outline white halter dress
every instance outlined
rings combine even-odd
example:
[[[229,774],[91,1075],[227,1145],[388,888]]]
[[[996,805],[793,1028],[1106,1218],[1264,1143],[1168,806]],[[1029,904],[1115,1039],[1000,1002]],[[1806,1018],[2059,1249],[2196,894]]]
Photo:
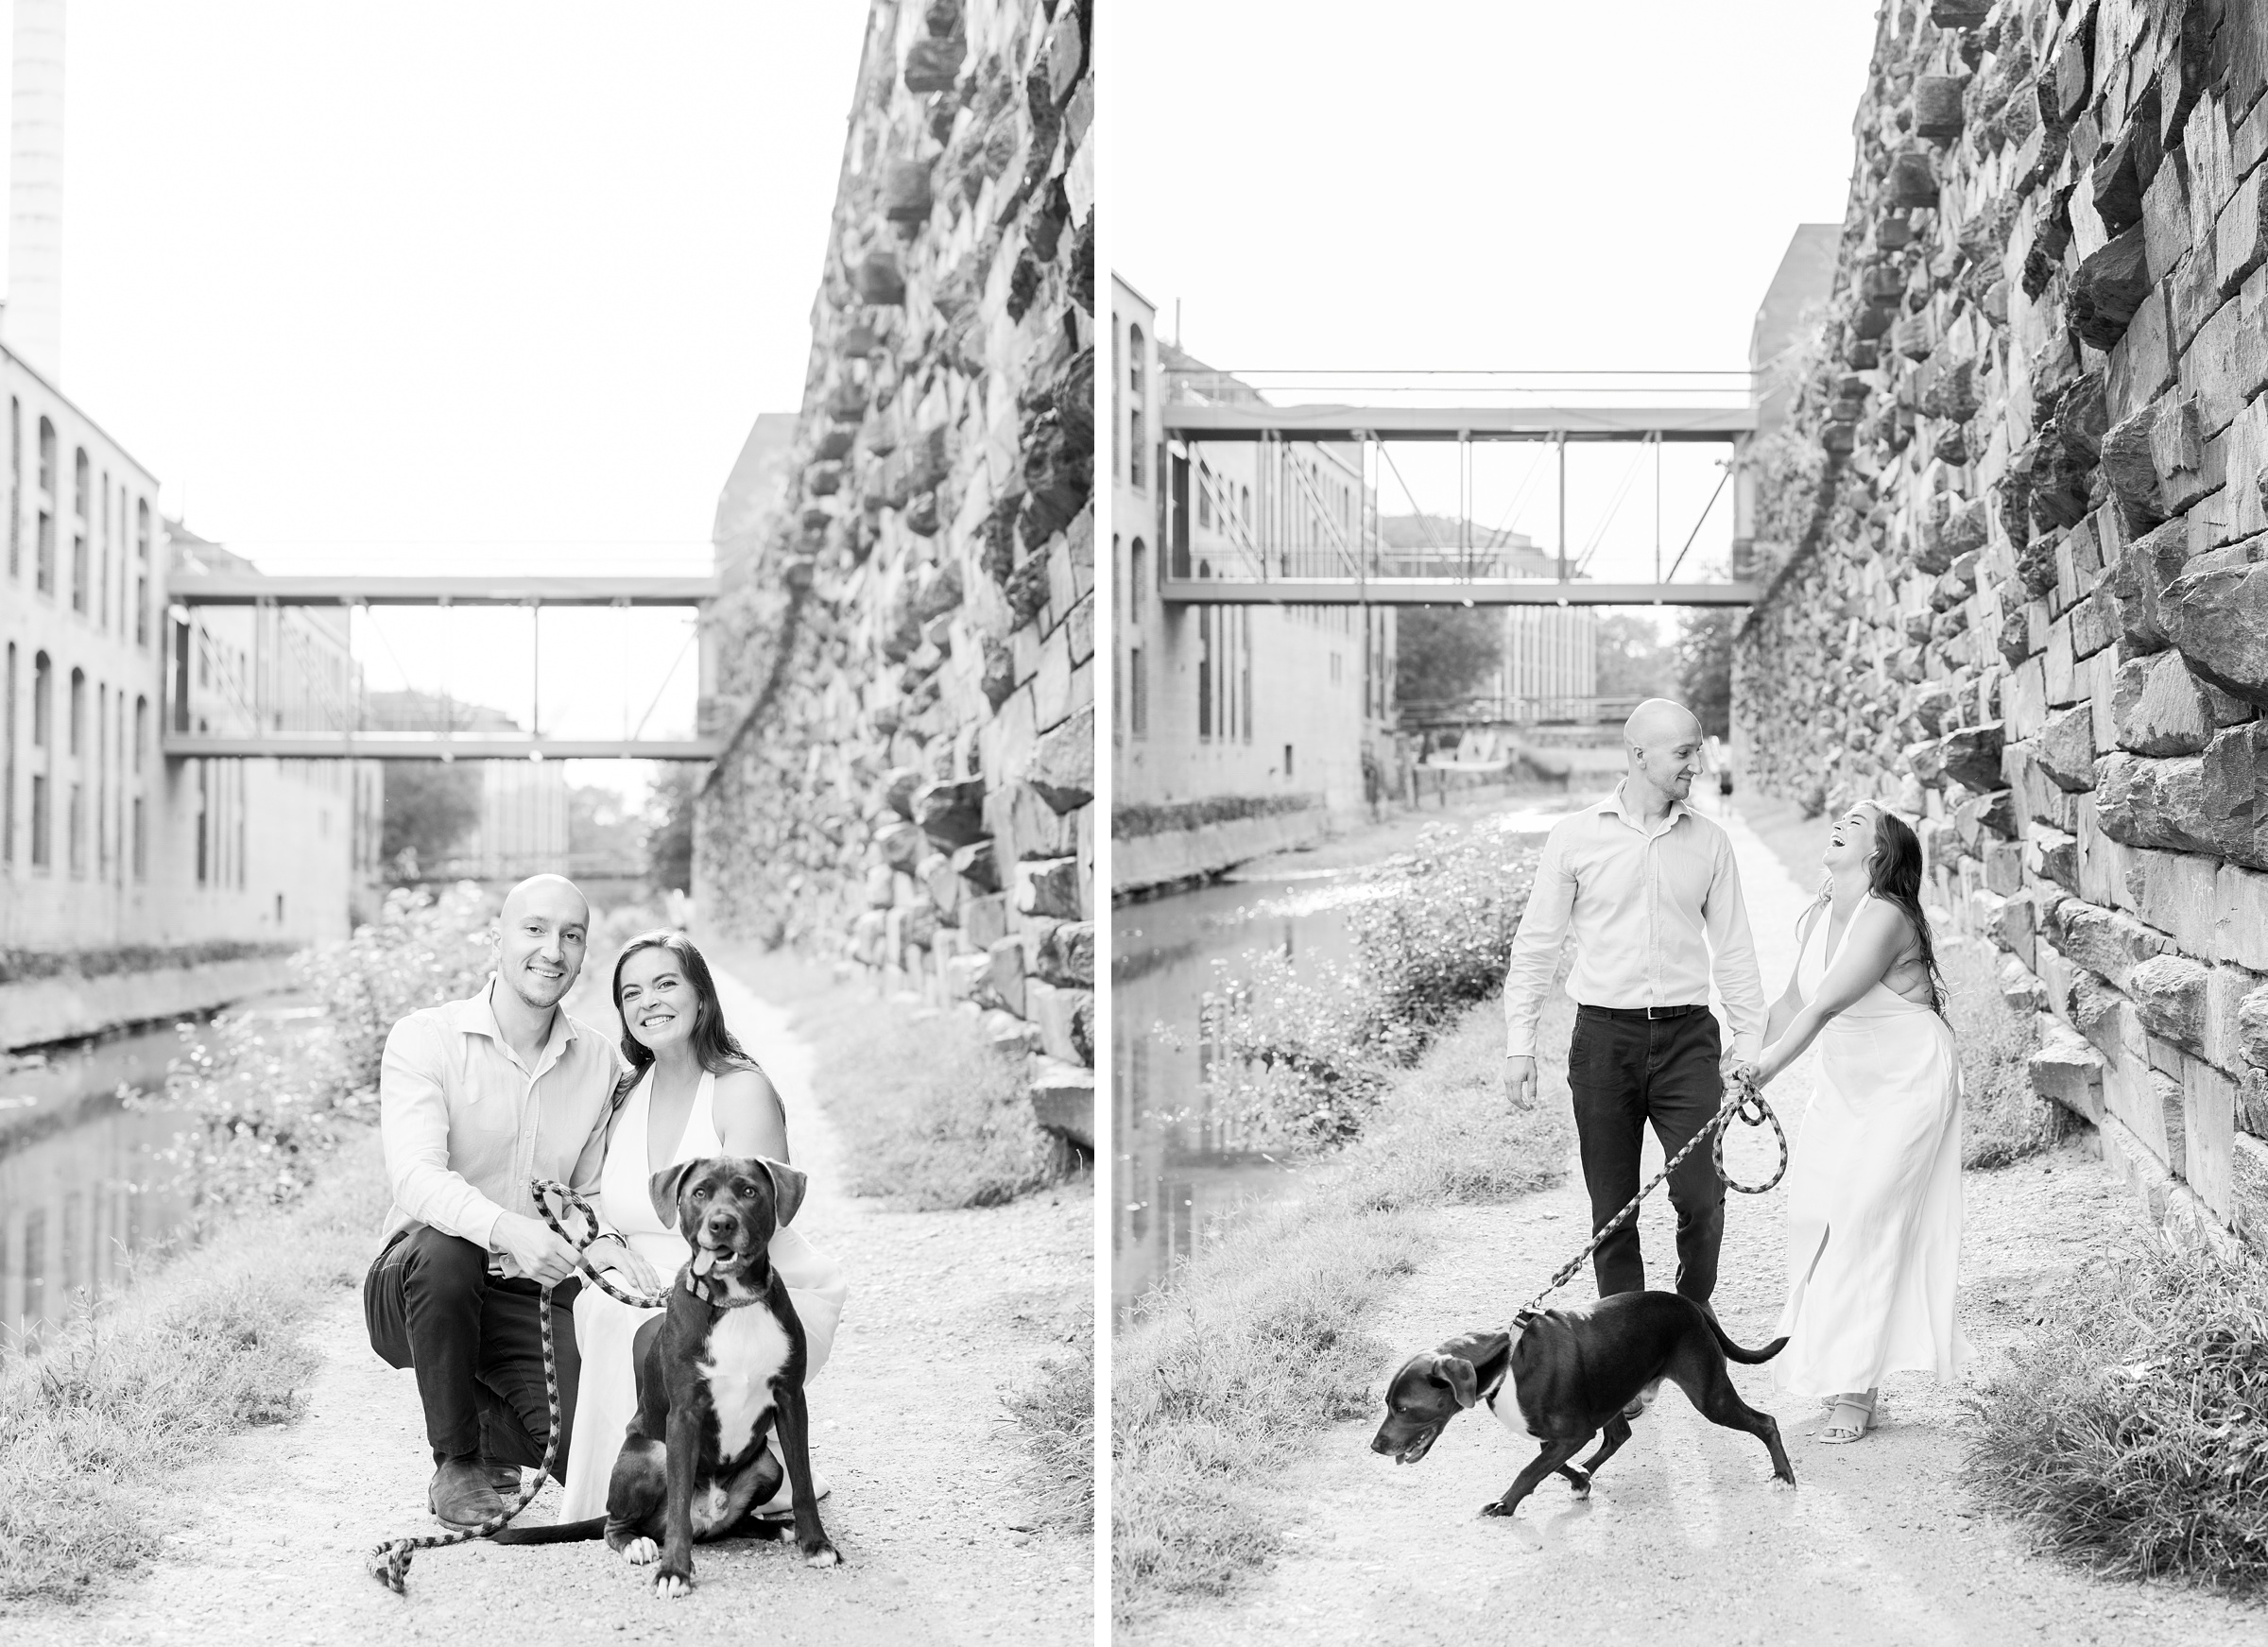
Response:
[[[576,1336],[582,1362],[559,1519],[577,1520],[603,1514],[611,1471],[637,1404],[631,1345],[638,1327],[661,1311],[627,1306],[586,1280],[575,1303]],[[624,1102],[610,1141],[594,1205],[605,1226],[622,1234],[667,1283],[691,1256],[691,1246],[676,1229],[663,1227],[651,1203],[648,1121],[653,1076],[650,1069]],[[813,1246],[794,1225],[779,1227],[766,1250],[783,1282],[807,1337],[807,1378],[816,1375],[827,1360],[848,1290],[840,1266]],[[704,1072],[675,1153],[667,1164],[726,1154],[713,1121],[714,1074]]]
[[[1916,1369],[1952,1380],[1971,1352],[1956,1320],[1955,1298],[1962,1221],[1960,1065],[1952,1035],[1942,1017],[1877,982],[1860,1000],[1826,1022],[1818,1035],[1815,1084],[1787,1175],[1789,1295],[1776,1331],[1791,1341],[1771,1364],[1776,1384],[1798,1395],[1818,1397],[1876,1388],[1887,1373]],[[1796,975],[1805,1001],[1814,999],[1843,943],[1828,952],[1829,917],[1822,913],[1804,946]]]

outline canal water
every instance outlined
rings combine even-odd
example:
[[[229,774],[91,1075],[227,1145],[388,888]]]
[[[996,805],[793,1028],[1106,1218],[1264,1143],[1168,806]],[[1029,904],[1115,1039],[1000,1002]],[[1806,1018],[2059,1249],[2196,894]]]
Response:
[[[0,1356],[35,1344],[79,1305],[103,1295],[124,1279],[131,1257],[178,1235],[189,1219],[190,1197],[170,1183],[175,1170],[163,1157],[182,1128],[173,1112],[128,1105],[126,1092],[162,1092],[169,1062],[183,1055],[188,1044],[171,1025],[133,1030],[18,1055],[0,1053]],[[318,1011],[293,997],[276,997],[247,1006],[285,1029],[297,1027]]]
[[[1541,835],[1565,810],[1586,802],[1555,798],[1470,800],[1446,814],[1415,815],[1306,853],[1284,854],[1245,866],[1227,880],[1196,890],[1123,905],[1114,912],[1112,974],[1113,1295],[1119,1318],[1253,1201],[1297,1192],[1297,1170],[1245,1118],[1221,1110],[1205,1079],[1213,1056],[1197,1031],[1202,996],[1244,972],[1253,952],[1276,952],[1302,970],[1352,956],[1346,916],[1378,888],[1377,871],[1429,825],[1489,820],[1518,835]]]

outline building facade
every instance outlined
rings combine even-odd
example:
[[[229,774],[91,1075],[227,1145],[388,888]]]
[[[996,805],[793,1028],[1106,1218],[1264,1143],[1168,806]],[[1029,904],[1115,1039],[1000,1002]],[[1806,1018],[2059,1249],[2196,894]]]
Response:
[[[1274,576],[1335,571],[1343,545],[1358,540],[1370,503],[1355,449],[1306,443],[1214,443],[1192,448],[1161,437],[1169,377],[1207,396],[1250,397],[1254,391],[1157,339],[1155,308],[1123,279],[1112,277],[1116,341],[1113,551],[1119,657],[1113,733],[1118,804],[1158,807],[1224,798],[1288,806],[1303,799],[1332,814],[1352,815],[1366,803],[1364,751],[1392,725],[1395,626],[1391,609],[1192,603],[1169,609],[1160,597],[1160,581],[1265,570]]]
[[[162,921],[153,886],[162,870],[161,827],[167,784],[158,747],[164,658],[163,530],[156,516],[157,481],[109,437],[11,352],[0,352],[9,446],[0,466],[8,504],[4,575],[0,575],[0,946],[92,947],[135,940]]]

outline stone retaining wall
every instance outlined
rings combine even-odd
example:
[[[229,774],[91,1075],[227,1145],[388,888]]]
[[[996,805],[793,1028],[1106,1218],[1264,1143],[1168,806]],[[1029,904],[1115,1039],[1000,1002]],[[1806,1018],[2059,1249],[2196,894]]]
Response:
[[[815,320],[806,390],[782,508],[714,615],[723,667],[705,712],[730,739],[696,808],[696,900],[705,925],[850,961],[885,985],[982,1014],[1000,1044],[1030,1057],[1037,1103],[1058,1129],[1092,1094],[1092,712],[1093,93],[1088,7],[1066,0],[886,0],[873,7]]]
[[[1936,897],[1958,927],[1993,938],[2006,953],[2005,994],[2044,1016],[2035,1085],[2100,1125],[2106,1154],[2166,1211],[2268,1242],[2268,519],[2262,515],[2268,413],[2268,8],[2227,0],[1890,0],[1857,123],[1858,155],[1832,304],[1786,429],[1761,440],[1761,575],[1773,578],[1736,651],[1735,712],[1753,780],[1813,809],[1877,796],[1919,820]]]

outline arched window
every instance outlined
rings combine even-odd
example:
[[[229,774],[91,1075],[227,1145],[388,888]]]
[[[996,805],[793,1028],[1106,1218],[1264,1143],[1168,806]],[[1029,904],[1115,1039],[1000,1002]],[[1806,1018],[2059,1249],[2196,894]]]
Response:
[[[150,641],[149,592],[151,540],[151,514],[147,500],[140,500],[136,509],[135,638],[137,645],[146,651]]]
[[[1143,412],[1138,408],[1129,413],[1128,459],[1128,484],[1136,490],[1146,489],[1145,468],[1145,420]]]
[[[67,727],[68,740],[66,753],[75,760],[83,754],[85,729],[86,677],[83,669],[76,668],[71,672]]]
[[[52,862],[51,823],[51,779],[47,767],[52,762],[52,661],[44,651],[34,656],[32,740],[34,749],[42,752],[31,777],[30,790],[31,809],[31,865],[36,869],[46,869]]]
[[[75,451],[75,513],[78,521],[85,522],[90,518],[90,482],[91,471],[88,454],[82,447]]]
[[[23,466],[22,438],[23,430],[22,406],[20,398],[10,397],[9,501],[9,574],[11,579],[21,575],[21,489]]]
[[[1145,394],[1146,378],[1144,354],[1145,341],[1143,330],[1139,324],[1130,324],[1128,330],[1128,379],[1131,395],[1138,400]]]
[[[12,866],[15,860],[15,822],[14,791],[17,761],[18,645],[12,641],[6,645],[6,671],[4,686],[0,686],[0,749],[5,758],[0,763],[0,866]]]
[[[38,477],[40,489],[52,497],[55,489],[56,432],[52,420],[43,416],[38,424],[39,455]]]
[[[1145,609],[1145,592],[1149,575],[1147,548],[1143,539],[1137,538],[1132,540],[1130,552],[1130,587],[1127,604],[1128,622],[1138,625],[1143,621]]]

